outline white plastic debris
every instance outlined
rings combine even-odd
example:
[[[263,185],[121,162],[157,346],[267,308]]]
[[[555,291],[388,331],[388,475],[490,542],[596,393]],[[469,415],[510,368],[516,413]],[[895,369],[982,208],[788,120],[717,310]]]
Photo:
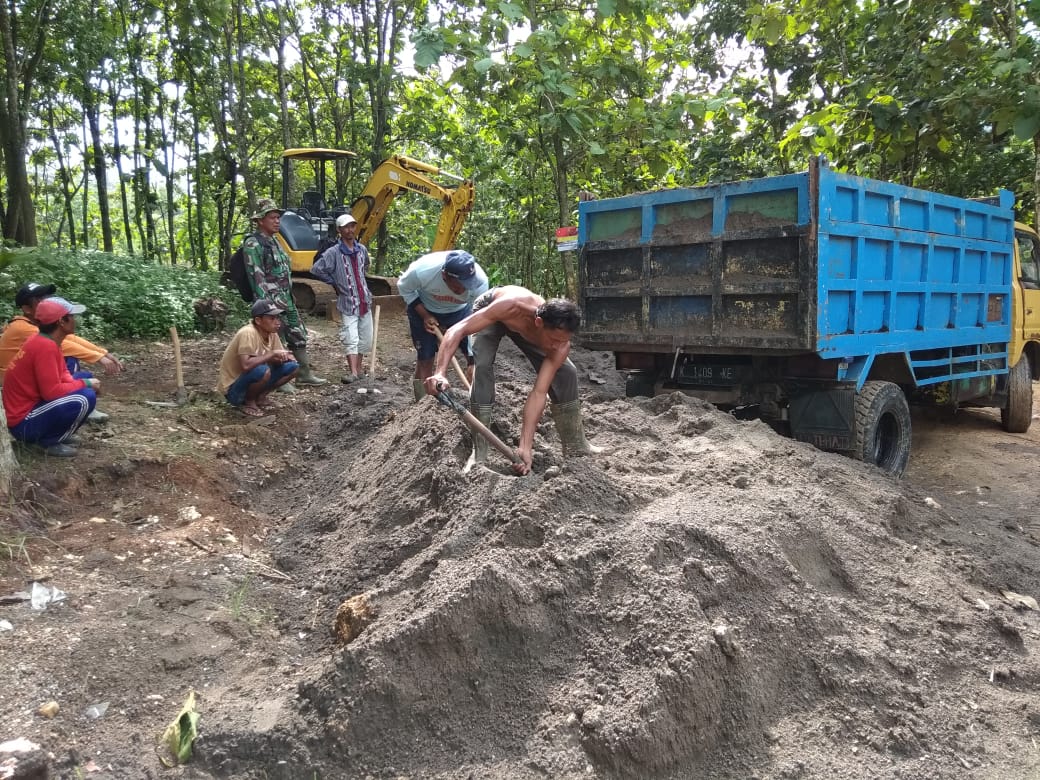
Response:
[[[106,713],[109,706],[109,702],[105,701],[90,706],[85,709],[84,714],[88,719],[94,720],[103,717]]]
[[[0,754],[7,753],[25,753],[40,750],[40,746],[25,738],[16,738],[18,739],[9,740],[0,744]]]
[[[1,619],[0,622],[0,631],[13,631],[14,627],[12,623],[5,619]]]
[[[37,610],[44,610],[51,604],[61,602],[67,598],[67,594],[56,587],[44,585],[38,582],[33,582],[30,597],[32,609]]]
[[[941,504],[934,499],[930,497],[924,497],[924,504],[929,507],[937,509],[942,509]]]
[[[183,522],[192,522],[201,518],[202,516],[194,505],[180,508],[178,511],[178,519]]]

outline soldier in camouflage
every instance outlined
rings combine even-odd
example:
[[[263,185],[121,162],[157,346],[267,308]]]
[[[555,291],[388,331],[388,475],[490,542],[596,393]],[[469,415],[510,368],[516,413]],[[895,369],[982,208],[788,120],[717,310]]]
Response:
[[[274,237],[280,228],[281,211],[271,198],[260,199],[252,218],[256,225],[256,231],[243,242],[242,249],[245,266],[256,300],[268,299],[284,311],[284,323],[281,334],[300,366],[296,382],[303,385],[323,385],[328,381],[316,376],[310,367],[307,355],[307,331],[293,300],[291,288],[291,269],[289,259]]]

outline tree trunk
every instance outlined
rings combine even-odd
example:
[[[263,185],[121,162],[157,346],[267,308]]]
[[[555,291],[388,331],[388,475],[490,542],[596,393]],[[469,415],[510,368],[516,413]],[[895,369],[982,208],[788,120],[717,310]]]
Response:
[[[252,136],[246,105],[246,86],[245,63],[247,61],[245,36],[242,27],[242,4],[234,4],[233,30],[234,52],[231,47],[232,35],[228,36],[226,56],[229,76],[228,87],[233,96],[229,101],[229,106],[235,131],[235,151],[237,158],[237,170],[242,174],[246,192],[247,203],[250,208],[256,204],[256,194],[251,169],[251,155],[249,149],[249,140]]]
[[[141,181],[142,195],[142,202],[146,235],[146,254],[149,259],[157,262],[161,262],[158,243],[157,228],[153,206],[157,201],[157,196],[153,191],[151,184],[152,161],[155,153],[155,140],[153,126],[154,111],[152,111],[154,86],[149,81],[143,93],[144,99],[143,111],[145,135],[144,139],[143,156],[140,169],[142,173]]]
[[[164,89],[157,90],[158,110],[160,140],[165,170],[165,214],[164,225],[168,242],[167,256],[171,265],[177,265],[179,257],[176,239],[175,214],[175,185],[174,172],[175,160],[172,152],[177,140],[177,119],[180,102],[178,95],[179,85],[171,104],[167,105]],[[167,127],[165,118],[168,114],[171,118],[171,128]]]
[[[18,465],[14,455],[10,435],[5,434],[0,437],[0,500],[6,505],[10,495],[12,481]],[[0,402],[0,430],[7,430],[7,421],[2,402]],[[2,387],[0,387],[0,401],[2,401]]]
[[[26,246],[36,246],[38,242],[33,205],[26,164],[28,156],[26,134],[28,103],[32,95],[35,69],[41,59],[50,15],[50,3],[44,0],[36,20],[36,38],[33,42],[15,41],[19,21],[15,15],[19,4],[0,3],[0,41],[3,53],[4,93],[0,106],[0,142],[3,148],[3,160],[7,183],[7,207],[4,236]],[[30,52],[29,58],[18,52]]]
[[[89,248],[91,244],[90,239],[90,221],[89,212],[90,208],[89,193],[90,174],[88,166],[89,160],[84,159],[80,197],[81,207],[81,218],[80,222],[82,226],[81,243],[84,248]],[[86,122],[81,121],[81,134],[82,146],[85,156],[89,157],[90,149],[88,142],[88,130]]]
[[[124,235],[127,245],[127,251],[132,255],[134,251],[134,244],[129,199],[127,189],[127,178],[123,171],[122,154],[118,129],[118,102],[115,84],[113,82],[110,86],[110,102],[112,113],[113,159],[118,173]]]
[[[100,130],[100,103],[96,92],[90,84],[84,84],[84,109],[90,132],[91,146],[89,157],[96,188],[101,226],[103,251],[110,253],[114,250],[113,236],[107,184],[107,172],[105,164],[104,146]]]
[[[561,135],[558,131],[553,134],[553,149],[555,160],[555,164],[552,171],[558,210],[558,226],[562,227],[570,224],[571,218],[571,204],[568,192],[568,170],[566,153]],[[578,296],[577,274],[575,269],[573,252],[559,252],[564,277],[565,295],[568,299],[576,301]]]
[[[61,183],[63,223],[68,223],[69,243],[70,248],[75,249],[77,244],[73,208],[73,194],[70,172],[65,163],[65,157],[62,146],[57,134],[56,125],[57,119],[54,114],[53,105],[49,104],[47,109],[49,124],[48,135],[54,150],[58,167],[59,180]],[[61,245],[62,226],[59,226],[55,239],[56,244]]]

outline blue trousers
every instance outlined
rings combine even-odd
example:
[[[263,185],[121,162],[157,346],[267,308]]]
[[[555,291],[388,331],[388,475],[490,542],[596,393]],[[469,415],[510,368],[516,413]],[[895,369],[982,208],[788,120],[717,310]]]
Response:
[[[15,426],[9,428],[11,435],[18,441],[48,446],[62,442],[70,436],[81,426],[96,404],[96,394],[94,390],[85,388],[58,399],[37,404],[23,420]]]
[[[294,361],[289,361],[280,365],[260,364],[239,376],[227,390],[226,397],[229,403],[234,406],[241,406],[245,401],[249,386],[262,380],[267,376],[267,383],[264,387],[264,391],[270,391],[284,377],[297,369],[299,364]]]
[[[432,360],[437,354],[439,343],[435,335],[425,330],[424,322],[415,310],[415,305],[420,302],[418,299],[407,307],[407,315],[409,323],[411,336],[417,352],[417,360]],[[442,332],[463,319],[471,313],[471,306],[467,306],[457,312],[443,313],[429,312],[437,321]],[[467,358],[472,358],[471,336],[466,336],[460,345]]]

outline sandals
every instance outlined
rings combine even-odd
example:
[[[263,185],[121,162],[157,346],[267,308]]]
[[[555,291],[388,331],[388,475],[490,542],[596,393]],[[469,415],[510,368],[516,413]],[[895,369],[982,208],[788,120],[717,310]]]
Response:
[[[241,412],[246,415],[252,417],[263,417],[264,413],[263,410],[257,407],[254,407],[242,405],[243,406],[238,407]]]

